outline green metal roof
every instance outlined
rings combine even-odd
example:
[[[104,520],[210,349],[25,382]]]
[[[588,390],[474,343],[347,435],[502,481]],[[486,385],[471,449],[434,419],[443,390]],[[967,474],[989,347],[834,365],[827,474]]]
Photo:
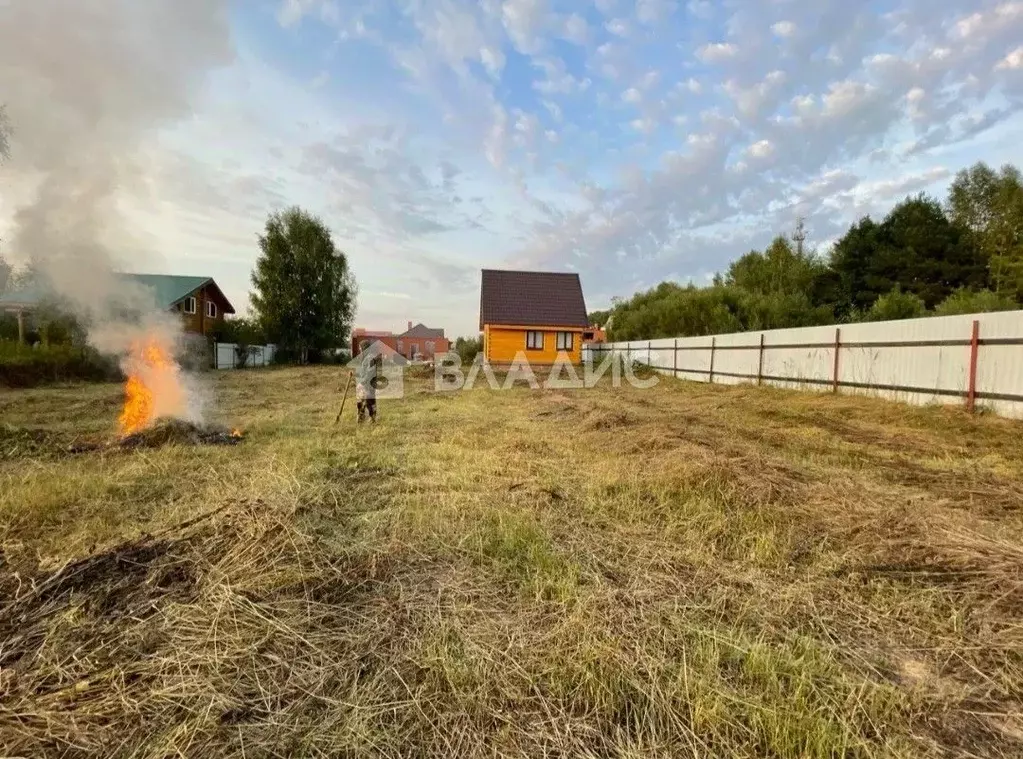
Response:
[[[45,299],[45,292],[40,288],[34,285],[30,285],[22,289],[12,290],[0,294],[0,311],[7,309],[30,308],[36,306]]]
[[[208,277],[146,274],[127,274],[122,276],[126,279],[150,288],[154,294],[154,299],[157,305],[163,308],[169,308],[212,280]]]
[[[152,290],[155,303],[158,307],[169,309],[198,289],[208,284],[216,285],[211,277],[146,274],[120,274],[124,279],[144,286]],[[0,308],[29,308],[37,305],[45,299],[46,294],[42,289],[35,286],[30,286],[24,289],[11,291],[0,295]],[[234,313],[234,309],[230,308],[226,313]]]

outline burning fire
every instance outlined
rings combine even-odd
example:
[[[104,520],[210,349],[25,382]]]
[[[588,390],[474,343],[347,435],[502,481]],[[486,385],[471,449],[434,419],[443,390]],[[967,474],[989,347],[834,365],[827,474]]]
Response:
[[[127,375],[125,387],[126,400],[118,421],[121,435],[127,436],[148,428],[161,416],[176,416],[182,413],[186,406],[186,396],[180,373],[180,368],[174,359],[170,345],[158,336],[152,334],[133,342],[129,354],[121,364]]]

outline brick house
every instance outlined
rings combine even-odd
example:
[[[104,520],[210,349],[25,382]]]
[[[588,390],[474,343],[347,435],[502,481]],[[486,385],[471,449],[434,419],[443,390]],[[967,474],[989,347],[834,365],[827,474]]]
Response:
[[[421,323],[414,325],[409,320],[407,330],[399,334],[387,331],[379,331],[356,328],[352,334],[352,353],[353,357],[359,354],[359,345],[362,340],[379,341],[405,358],[411,360],[433,361],[436,355],[447,353],[451,347],[450,341],[446,338],[442,328],[430,328]]]

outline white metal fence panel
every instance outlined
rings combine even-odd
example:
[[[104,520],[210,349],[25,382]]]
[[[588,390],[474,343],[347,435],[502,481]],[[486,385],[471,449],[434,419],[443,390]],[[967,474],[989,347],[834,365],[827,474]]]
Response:
[[[935,402],[969,404],[972,400],[1005,415],[1023,417],[1023,311],[994,313],[727,334],[704,337],[691,337],[584,345],[584,361],[598,361],[610,354],[647,364],[664,373],[691,380],[729,384],[751,382],[788,387],[869,394],[920,404]]]
[[[237,344],[231,343],[217,343],[214,348],[214,369],[238,369],[241,361],[237,351]],[[268,344],[264,346],[249,346],[248,352],[244,367],[264,367],[272,364],[276,348],[275,344]]]

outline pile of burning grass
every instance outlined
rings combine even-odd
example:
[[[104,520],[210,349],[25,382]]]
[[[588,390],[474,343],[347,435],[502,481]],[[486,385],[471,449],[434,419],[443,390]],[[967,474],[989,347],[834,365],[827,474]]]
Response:
[[[199,425],[189,422],[171,419],[159,422],[154,426],[123,437],[116,444],[123,448],[155,448],[170,444],[183,445],[232,445],[243,441],[243,436],[239,431],[213,425]]]

